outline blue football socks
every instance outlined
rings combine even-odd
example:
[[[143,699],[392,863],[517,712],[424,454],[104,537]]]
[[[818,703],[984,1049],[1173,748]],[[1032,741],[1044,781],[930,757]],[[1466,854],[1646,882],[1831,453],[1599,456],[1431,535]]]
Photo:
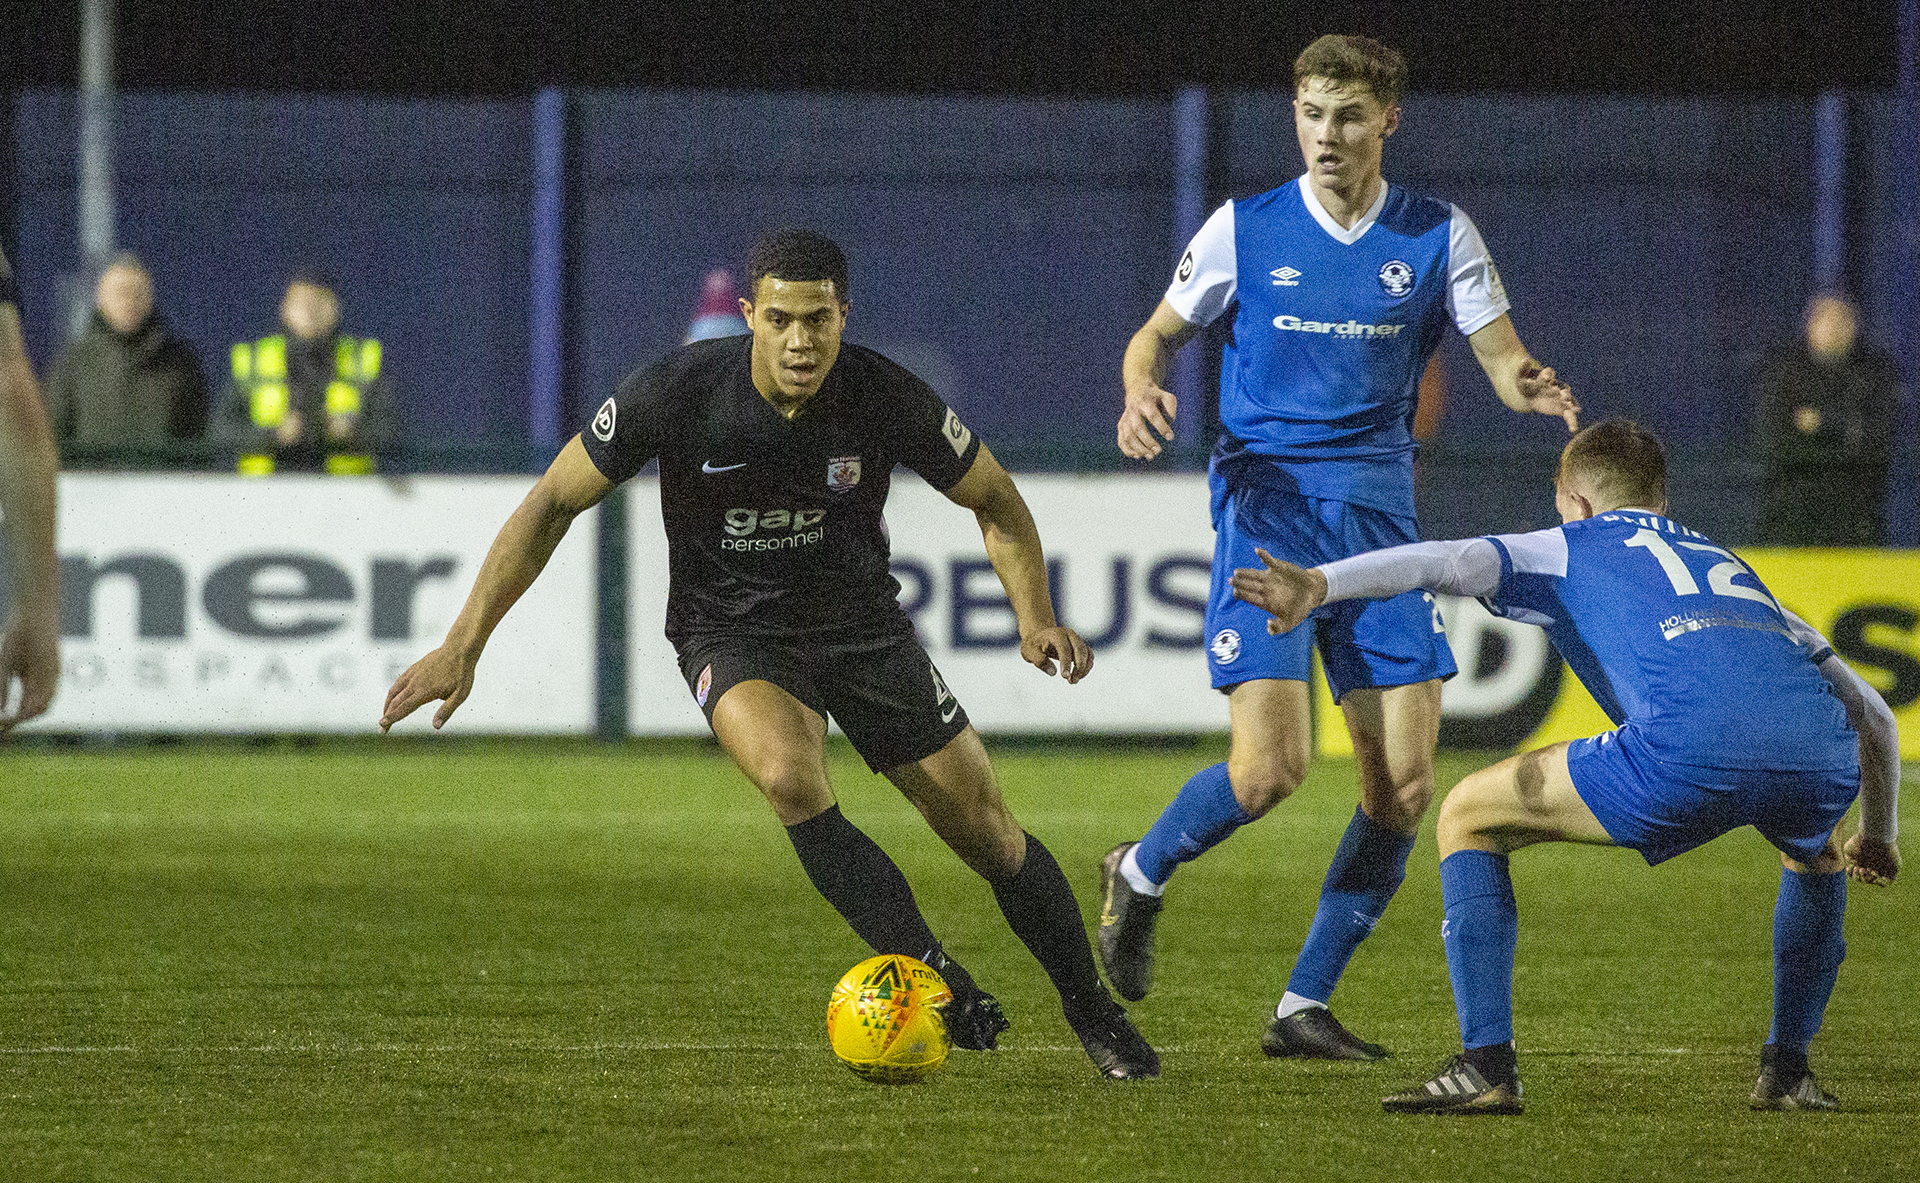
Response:
[[[1225,762],[1205,768],[1189,779],[1132,852],[1140,870],[1156,885],[1165,884],[1178,863],[1192,860],[1226,838],[1239,827],[1253,820],[1235,799]]]
[[[1506,856],[1483,851],[1461,850],[1447,857],[1439,866],[1445,912],[1443,937],[1464,1049],[1472,1049],[1513,1041],[1512,984],[1517,936],[1517,912]]]
[[[1313,922],[1287,985],[1288,993],[1326,1004],[1356,948],[1372,930],[1404,878],[1406,863],[1416,837],[1378,824],[1358,808],[1337,849],[1326,876]]]
[[[1803,873],[1783,868],[1774,917],[1774,978],[1773,1019],[1767,1042],[1802,1055],[1819,1029],[1845,953],[1843,925],[1847,894],[1845,872]]]

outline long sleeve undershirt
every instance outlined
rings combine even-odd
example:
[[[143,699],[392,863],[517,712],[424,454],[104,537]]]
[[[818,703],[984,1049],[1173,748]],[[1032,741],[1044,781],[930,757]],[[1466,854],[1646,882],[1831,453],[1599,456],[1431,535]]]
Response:
[[[1492,594],[1499,586],[1501,566],[1498,549],[1484,537],[1464,540],[1419,542],[1362,554],[1317,567],[1328,581],[1327,601],[1388,598],[1418,588],[1446,594],[1479,597]]]

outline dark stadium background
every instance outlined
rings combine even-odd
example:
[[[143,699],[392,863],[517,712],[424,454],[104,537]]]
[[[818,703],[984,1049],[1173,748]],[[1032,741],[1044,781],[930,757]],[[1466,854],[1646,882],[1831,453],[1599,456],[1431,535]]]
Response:
[[[601,87],[690,86],[753,89],[797,87],[897,92],[1153,94],[1187,82],[1240,87],[1250,78],[1284,75],[1293,45],[1322,30],[1381,36],[1410,54],[1416,90],[1574,90],[1668,94],[1813,92],[1830,87],[1890,89],[1896,69],[1893,0],[1777,4],[1708,0],[1545,0],[1524,5],[1467,0],[1285,4],[1248,0],[1190,3],[1073,0],[1053,3],[746,3],[503,5],[390,2],[251,6],[246,12],[179,0],[120,3],[122,82],[135,88],[356,91],[390,94],[509,95],[552,84]],[[6,77],[25,87],[71,85],[77,76],[78,4],[25,0],[0,36]]]
[[[1112,378],[1122,344],[1152,306],[1175,250],[1172,103],[1182,87],[1206,87],[1210,133],[1204,204],[1278,184],[1297,169],[1284,100],[1293,53],[1331,28],[1375,34],[1406,50],[1413,67],[1409,121],[1386,158],[1389,176],[1457,200],[1477,217],[1501,264],[1524,338],[1571,377],[1594,413],[1639,415],[1685,447],[1678,492],[1700,526],[1736,542],[1752,535],[1751,386],[1763,350],[1789,335],[1815,278],[1812,164],[1821,95],[1845,103],[1841,280],[1864,297],[1869,338],[1899,348],[1913,284],[1912,194],[1892,96],[1898,67],[1894,0],[1778,5],[1723,3],[1245,3],[481,5],[264,5],[248,12],[158,0],[118,4],[120,241],[148,256],[175,322],[217,366],[229,341],[258,332],[291,265],[319,261],[342,276],[352,326],[384,336],[405,403],[411,469],[528,469],[550,452],[529,417],[528,374],[534,95],[561,87],[569,107],[562,439],[623,373],[679,339],[707,268],[734,261],[768,222],[809,221],[845,238],[855,257],[856,338],[897,353],[967,411],[1005,457],[1026,469],[1114,467]],[[80,5],[30,0],[1,27],[0,234],[22,271],[29,347],[43,367],[59,345],[61,303],[76,285],[74,106]],[[1490,398],[1459,341],[1448,343],[1454,390],[1422,476],[1427,528],[1446,534],[1528,522],[1553,444],[1552,424],[1515,421]],[[1891,516],[1895,540],[1920,543],[1920,515],[1903,495]],[[1206,441],[1193,438],[1174,463],[1200,464]],[[1914,489],[1911,457],[1902,457],[1895,483]],[[1518,479],[1483,481],[1490,458]]]

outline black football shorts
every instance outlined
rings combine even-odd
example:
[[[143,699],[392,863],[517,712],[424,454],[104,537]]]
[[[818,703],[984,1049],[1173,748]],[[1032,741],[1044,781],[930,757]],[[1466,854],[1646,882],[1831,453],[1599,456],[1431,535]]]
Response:
[[[725,692],[744,680],[765,680],[783,689],[815,711],[835,720],[870,768],[879,773],[937,753],[969,726],[969,718],[904,620],[898,628],[881,625],[871,632],[827,640],[782,640],[714,634],[691,637],[678,647],[680,670],[711,725],[714,709]]]

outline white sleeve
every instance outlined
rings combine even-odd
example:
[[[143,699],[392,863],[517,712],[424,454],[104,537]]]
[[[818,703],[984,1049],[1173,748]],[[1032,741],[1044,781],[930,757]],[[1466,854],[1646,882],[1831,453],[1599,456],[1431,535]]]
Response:
[[[1818,631],[1792,613],[1782,610],[1790,630],[1816,662],[1816,667],[1845,707],[1848,719],[1859,737],[1861,770],[1861,831],[1877,840],[1893,843],[1897,836],[1897,805],[1900,774],[1899,741],[1895,716],[1878,692],[1835,654],[1829,642]]]
[[[1412,543],[1338,560],[1316,568],[1328,579],[1327,601],[1362,598],[1385,599],[1417,588],[1448,594],[1477,597],[1491,595],[1500,585],[1501,561],[1498,549],[1485,539]]]
[[[1165,295],[1166,302],[1189,324],[1204,325],[1212,323],[1232,302],[1237,292],[1237,263],[1233,201],[1229,200],[1211,215],[1189,243],[1177,266],[1174,278]]]
[[[1449,253],[1450,257],[1447,307],[1462,334],[1470,335],[1509,311],[1510,307],[1502,282],[1485,243],[1470,217],[1456,205],[1452,209]]]

